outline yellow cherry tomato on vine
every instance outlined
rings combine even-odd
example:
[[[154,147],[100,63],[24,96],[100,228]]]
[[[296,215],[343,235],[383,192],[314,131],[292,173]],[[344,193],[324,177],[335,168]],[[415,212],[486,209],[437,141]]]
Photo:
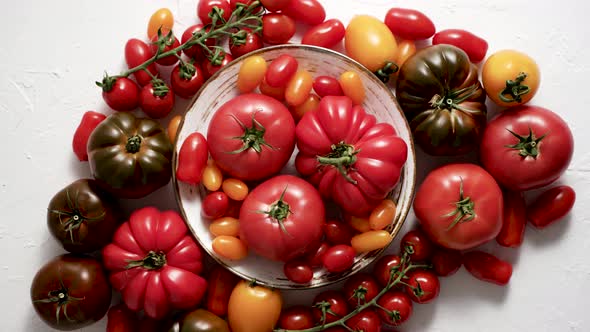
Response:
[[[242,181],[238,179],[230,178],[223,181],[222,186],[222,190],[227,194],[230,199],[237,201],[241,201],[245,199],[248,194],[249,190],[247,185]]]
[[[351,246],[359,253],[368,252],[386,247],[393,239],[392,235],[388,232],[384,230],[377,230],[363,233],[356,235],[351,239]]]
[[[406,60],[416,53],[416,46],[414,41],[410,40],[403,40],[398,43],[398,48],[397,55],[395,59],[395,63],[400,69],[402,66],[406,61]]]
[[[366,15],[360,15],[354,17],[347,26],[345,36],[345,47],[348,55],[362,64],[371,71],[374,72],[384,67],[388,62],[396,62],[397,47],[397,43],[394,36],[388,27],[381,21],[374,17]]]
[[[310,94],[313,86],[313,78],[311,74],[306,70],[298,70],[288,82],[285,91],[285,99],[287,103],[291,106],[298,106],[302,104],[306,101]]]
[[[223,236],[221,235],[237,237],[239,234],[239,220],[235,218],[229,217],[223,217],[213,221],[210,225],[209,229],[212,235],[216,236]]]
[[[220,189],[222,185],[223,177],[221,170],[218,168],[213,160],[209,160],[207,165],[204,170],[201,182],[202,182],[206,189],[212,192],[216,191]]]
[[[513,50],[501,50],[490,56],[486,61],[483,67],[482,76],[482,80],[485,90],[490,98],[498,105],[504,107],[511,107],[527,103],[533,98],[539,88],[540,80],[540,72],[537,63],[529,56],[521,52]]]
[[[283,301],[280,291],[256,285],[249,281],[242,280],[234,288],[230,296],[228,306],[228,320],[230,327],[233,332],[272,332],[280,317]]]
[[[266,73],[267,67],[266,61],[263,57],[259,56],[250,56],[244,60],[242,64],[238,73],[237,86],[238,90],[242,93],[246,93],[251,92],[259,86],[263,79]]]
[[[354,105],[360,105],[364,102],[366,94],[364,85],[361,79],[357,72],[351,71],[347,71],[342,74],[339,78],[339,82],[343,92],[348,97],[352,100]]]
[[[372,230],[381,230],[385,228],[390,225],[393,221],[395,217],[396,211],[396,204],[391,200],[385,199],[373,210],[369,218],[369,225]]]
[[[172,30],[174,23],[174,18],[172,12],[167,8],[161,8],[152,14],[148,23],[147,34],[149,39],[158,34],[157,33],[158,29],[160,29],[168,31]]]
[[[212,244],[212,248],[215,253],[221,257],[230,260],[236,261],[241,260],[247,257],[248,253],[248,249],[246,245],[243,241],[238,238],[234,236],[221,235],[214,238]]]

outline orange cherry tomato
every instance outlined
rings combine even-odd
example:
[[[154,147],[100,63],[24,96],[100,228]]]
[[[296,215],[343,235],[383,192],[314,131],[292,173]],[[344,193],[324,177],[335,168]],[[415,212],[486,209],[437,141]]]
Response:
[[[212,192],[216,191],[220,189],[222,185],[223,177],[221,170],[217,166],[213,160],[209,160],[207,165],[204,170],[201,182],[202,182],[206,189]]]
[[[238,73],[237,86],[238,90],[242,93],[246,93],[251,92],[259,86],[263,79],[266,73],[267,67],[266,61],[263,57],[259,56],[250,56],[244,60],[242,64]]]
[[[222,235],[229,236],[237,237],[239,234],[239,220],[235,218],[229,217],[223,217],[218,219],[217,219],[212,222],[209,227],[211,234],[217,237]]]
[[[362,233],[367,232],[371,230],[370,225],[369,219],[368,217],[364,217],[348,216],[347,219],[349,225],[357,231]]]
[[[279,319],[283,302],[280,291],[256,285],[250,281],[242,280],[235,287],[230,297],[228,307],[228,320],[230,327],[233,332],[272,332]]]
[[[286,87],[285,86],[281,87],[273,87],[269,85],[266,81],[266,78],[264,78],[259,87],[261,93],[265,95],[269,96],[279,101],[284,101],[285,97],[285,91]]]
[[[152,14],[148,23],[147,34],[148,38],[150,39],[157,34],[158,29],[160,29],[168,31],[172,30],[174,23],[174,18],[172,12],[167,8],[161,8]]]
[[[170,121],[167,128],[167,133],[171,143],[175,143],[178,128],[182,119],[182,115],[175,115]]]
[[[236,261],[244,259],[248,254],[248,249],[246,245],[243,241],[238,238],[234,236],[221,235],[214,238],[212,245],[213,251],[218,255],[223,258]]]
[[[245,199],[248,194],[249,190],[247,185],[242,181],[238,179],[230,178],[223,181],[222,186],[222,190],[227,194],[230,199],[237,201],[241,201]]]
[[[315,110],[319,107],[320,99],[320,97],[313,93],[308,96],[307,100],[303,103],[301,105],[290,108],[291,113],[296,122],[298,122],[305,114],[306,113]]]
[[[371,231],[356,235],[351,240],[351,245],[357,253],[368,252],[383,248],[390,244],[393,239],[392,235],[388,232],[384,230],[377,230],[375,231]]]
[[[396,211],[396,204],[391,200],[385,199],[373,210],[369,218],[369,225],[372,230],[381,230],[385,228],[390,225],[393,221],[395,217]]]
[[[298,106],[302,104],[307,100],[312,89],[313,83],[313,78],[311,74],[306,70],[298,70],[296,74],[291,78],[287,84],[285,91],[285,99],[287,103],[291,106]]]
[[[360,105],[364,102],[365,96],[365,88],[363,83],[359,75],[355,72],[351,71],[347,71],[340,75],[339,82],[341,87],[345,95],[351,99],[355,105]]]
[[[396,65],[400,68],[406,61],[409,58],[416,53],[416,46],[414,41],[410,40],[402,40],[398,45],[397,56],[396,54],[395,61]]]

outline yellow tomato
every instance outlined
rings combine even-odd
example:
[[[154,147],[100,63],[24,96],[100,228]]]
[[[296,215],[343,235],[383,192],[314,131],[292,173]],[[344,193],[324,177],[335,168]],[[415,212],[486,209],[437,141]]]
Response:
[[[215,253],[221,257],[227,259],[236,261],[241,260],[247,257],[248,253],[248,249],[246,245],[243,241],[238,238],[233,236],[222,235],[214,238],[212,244],[212,248]]]
[[[364,85],[360,77],[356,72],[352,71],[347,71],[340,75],[339,82],[343,92],[347,96],[352,100],[354,105],[361,105],[364,101],[366,94]]]
[[[372,230],[381,230],[385,228],[390,225],[393,221],[395,217],[396,211],[396,207],[395,203],[391,200],[385,199],[373,210],[369,218],[369,225]]]
[[[266,61],[263,57],[259,56],[250,56],[244,60],[242,64],[238,73],[237,86],[238,90],[242,93],[246,93],[251,92],[258,87],[263,80],[266,73],[267,67]]]
[[[395,62],[397,51],[397,43],[394,36],[387,26],[381,21],[374,17],[366,15],[360,15],[354,17],[347,26],[345,36],[345,47],[348,55],[362,64],[371,71],[374,72],[382,68],[389,62]]]
[[[174,145],[174,141],[175,142],[178,129],[179,126],[182,119],[182,115],[175,115],[170,121],[167,128],[167,133],[170,140]]]
[[[367,232],[371,230],[369,220],[368,218],[362,217],[351,216],[347,218],[347,219],[350,226],[357,231],[362,233]]]
[[[402,40],[398,45],[398,49],[396,59],[395,57],[395,62],[398,67],[401,68],[402,66],[406,61],[406,60],[416,53],[416,46],[413,40]]]
[[[158,29],[160,29],[168,31],[172,30],[174,23],[174,18],[172,12],[167,8],[162,8],[154,12],[150,18],[148,25],[147,34],[149,39],[158,34],[157,33]]]
[[[223,217],[213,221],[210,225],[209,229],[212,235],[216,236],[223,236],[221,235],[237,237],[239,234],[240,227],[238,219],[230,217]]]
[[[227,194],[230,199],[237,201],[241,201],[245,199],[248,194],[249,190],[247,185],[242,181],[238,179],[230,178],[223,181],[222,186],[222,190]]]
[[[223,177],[221,170],[218,168],[213,160],[209,160],[208,163],[203,172],[202,180],[201,180],[206,189],[210,191],[216,191],[220,189],[222,185]]]
[[[482,80],[484,88],[490,98],[498,105],[504,107],[510,107],[527,103],[533,98],[539,88],[540,80],[540,72],[537,63],[529,56],[521,52],[513,50],[503,50],[497,52],[489,57],[484,64],[482,74]]]
[[[320,98],[315,94],[312,93],[303,104],[299,105],[300,106],[292,107],[290,110],[292,115],[296,122],[298,122],[305,114],[306,113],[314,110],[318,108],[320,102]]]
[[[356,235],[351,239],[351,245],[357,253],[368,252],[386,247],[391,242],[393,238],[390,233],[384,230],[377,230],[363,233]]]
[[[228,319],[230,327],[233,332],[272,332],[279,319],[283,302],[280,291],[267,288],[262,286],[254,285],[248,281],[242,280],[236,285],[231,294],[228,305]]]
[[[291,106],[298,106],[302,104],[306,101],[310,94],[313,86],[313,78],[311,74],[306,70],[298,70],[288,82],[285,91],[285,99],[287,103]]]

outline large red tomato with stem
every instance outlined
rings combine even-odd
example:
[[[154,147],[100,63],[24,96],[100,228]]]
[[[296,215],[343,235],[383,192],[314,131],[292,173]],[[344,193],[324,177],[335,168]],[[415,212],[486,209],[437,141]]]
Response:
[[[264,182],[255,188],[247,197],[240,210],[240,238],[245,241],[252,250],[262,256],[274,260],[285,262],[309,253],[317,248],[322,238],[325,219],[325,208],[322,200],[316,189],[303,179],[290,175],[280,175]]]
[[[218,109],[209,124],[207,138],[211,154],[218,167],[233,177],[245,180],[259,180],[267,178],[279,172],[288,161],[294,149],[295,143],[295,123],[289,111],[282,103],[268,96],[257,94],[242,94],[227,102]]]
[[[496,237],[502,228],[503,204],[503,198],[501,189],[491,175],[479,166],[472,164],[449,164],[433,170],[424,180],[415,197],[414,210],[424,232],[437,244],[450,249],[465,250],[482,244]]]
[[[480,150],[480,159],[485,169],[503,186],[514,191],[524,191],[541,187],[550,184],[559,178],[567,168],[572,158],[574,142],[572,134],[567,124],[555,113],[545,108],[534,106],[519,106],[501,114],[489,122],[484,132]]]

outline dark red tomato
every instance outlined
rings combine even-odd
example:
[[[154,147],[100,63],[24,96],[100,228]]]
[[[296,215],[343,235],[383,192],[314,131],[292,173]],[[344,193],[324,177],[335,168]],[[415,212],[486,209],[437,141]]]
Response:
[[[192,64],[188,63],[181,63],[172,70],[170,80],[172,89],[176,95],[182,98],[188,99],[195,95],[205,82],[205,77],[200,65],[196,63]]]
[[[80,161],[88,161],[87,145],[88,139],[93,130],[97,127],[99,123],[100,123],[107,118],[104,114],[92,111],[88,111],[84,113],[84,114],[74,134],[72,144],[73,150],[75,154]]]
[[[281,11],[281,13],[285,14],[299,22],[314,26],[324,22],[326,15],[325,9],[318,0],[291,0]]]
[[[150,45],[152,53],[155,54],[160,50],[159,54],[167,52],[181,45],[179,41],[171,32],[162,31],[160,38],[158,35],[154,35],[151,40],[152,43]],[[163,66],[170,66],[176,64],[181,53],[179,50],[176,55],[172,54],[157,60],[156,63]]]
[[[204,72],[207,79],[211,77],[218,71],[229,63],[234,60],[233,56],[229,53],[225,53],[224,57],[219,65],[214,65],[211,60],[205,60]]]
[[[207,25],[212,23],[212,19],[209,15],[213,10],[214,6],[223,11],[222,17],[227,21],[230,17],[232,12],[229,1],[227,0],[199,0],[197,7],[197,15],[203,25]],[[221,22],[217,20],[217,24],[220,24]]]
[[[448,276],[453,274],[458,271],[462,264],[462,255],[460,251],[443,248],[439,246],[434,252],[431,259],[432,266],[435,273],[439,276]]]
[[[219,191],[217,192],[212,192],[206,196],[202,203],[202,214],[205,218],[210,219],[216,219],[224,216],[227,211],[229,207],[229,197],[223,192]]]
[[[287,6],[292,0],[259,0],[262,4],[268,11],[272,12],[276,12],[281,10]]]
[[[366,309],[361,312],[355,315],[346,321],[346,325],[354,331],[371,332],[381,332],[381,319],[379,315],[372,309]]]
[[[515,248],[520,246],[523,242],[526,223],[526,203],[522,192],[509,191],[505,190],[503,193],[504,208],[503,213],[503,223],[502,228],[496,239],[499,244],[506,247],[511,247]]]
[[[179,181],[194,185],[198,185],[201,181],[202,175],[204,170],[207,165],[208,157],[208,151],[207,142],[204,136],[198,132],[194,132],[187,137],[182,144],[182,145],[178,154],[178,159],[176,173],[176,177]]]
[[[279,328],[289,330],[302,330],[314,327],[314,321],[311,309],[305,306],[297,305],[286,309],[282,311],[278,324]]]
[[[343,24],[340,20],[336,19],[330,19],[307,30],[303,36],[301,43],[303,44],[319,46],[320,47],[331,48],[337,44],[342,41],[345,35],[345,28]]]
[[[377,311],[384,323],[394,326],[398,326],[402,324],[411,317],[413,310],[413,304],[411,299],[406,293],[399,291],[389,291],[381,296],[377,302],[380,307]]]
[[[380,291],[379,285],[375,278],[369,274],[365,273],[357,273],[347,280],[343,288],[344,294],[348,301],[349,307],[354,308],[366,304],[375,298]]]
[[[434,248],[434,246],[430,240],[424,232],[419,229],[408,231],[403,237],[400,244],[400,249],[402,253],[406,249],[410,254],[410,259],[415,262],[428,260],[432,255]]]
[[[135,313],[129,309],[127,307],[124,303],[120,303],[110,308],[107,315],[107,323],[106,332],[135,332],[138,324],[138,319]]]
[[[232,36],[229,40],[229,46],[230,52],[235,59],[241,56],[262,48],[263,46],[263,42],[261,37],[259,33],[254,33],[249,29],[244,29],[238,33],[237,37]]]
[[[324,224],[323,228],[325,236],[327,241],[333,245],[344,244],[350,245],[352,237],[354,236],[355,232],[349,224],[336,220],[329,220]]]
[[[296,29],[295,21],[287,15],[281,14],[265,14],[262,19],[263,23],[262,36],[263,41],[268,44],[284,44],[288,42],[294,36]]]
[[[289,81],[297,71],[299,65],[297,60],[290,55],[286,54],[282,54],[270,63],[266,72],[265,77],[267,84],[273,87],[282,87],[286,86]]]
[[[378,282],[383,287],[387,287],[393,268],[397,271],[400,269],[401,263],[401,257],[397,255],[387,255],[380,258],[377,262],[374,267],[373,274]]]
[[[336,78],[329,76],[319,76],[315,78],[313,84],[313,88],[316,93],[321,97],[330,96],[343,96],[344,94],[339,82]]]
[[[154,56],[154,54],[151,50],[150,46],[141,40],[133,38],[128,40],[125,47],[125,56],[126,62],[129,68],[133,68],[143,64],[145,62]],[[136,80],[141,86],[145,86],[151,82],[152,78],[145,70],[139,70],[133,73]],[[155,64],[152,64],[147,67],[147,69],[153,76],[157,76],[158,74]]]
[[[343,272],[351,268],[353,264],[356,253],[354,249],[348,245],[336,245],[327,250],[326,254],[323,257],[323,265],[329,272],[334,273],[338,273]]]
[[[222,317],[227,316],[229,299],[234,288],[236,286],[240,279],[234,274],[220,265],[215,265],[212,269],[208,279],[207,293],[205,301],[205,306],[207,310],[218,316]]]
[[[509,263],[501,260],[491,254],[480,251],[472,251],[463,254],[463,263],[468,272],[478,279],[499,285],[506,285],[510,280],[512,273],[512,265]]]
[[[306,261],[309,263],[312,268],[315,268],[323,266],[323,257],[330,247],[329,243],[324,242],[319,245],[317,249],[311,252],[310,254],[306,256]]]
[[[345,296],[340,292],[333,290],[328,290],[319,294],[314,298],[313,303],[312,315],[316,324],[323,324],[333,322],[345,316],[349,313],[349,308]]]
[[[432,272],[427,270],[417,269],[409,272],[405,281],[407,285],[405,287],[406,292],[414,302],[421,303],[429,303],[438,296],[440,289],[440,283],[438,277]]]
[[[574,189],[568,186],[559,186],[550,189],[542,193],[526,210],[527,219],[531,222],[532,225],[538,228],[544,228],[561,219],[569,213],[573,207],[575,202],[576,196]]]
[[[457,47],[466,52],[471,62],[478,63],[484,59],[488,49],[488,44],[484,39],[465,30],[457,29],[448,29],[437,32],[434,36],[432,42],[433,45],[444,44],[449,44]]]
[[[140,106],[144,113],[150,117],[156,119],[162,118],[168,115],[172,110],[174,106],[174,94],[163,81],[158,80],[143,87],[140,96]]]
[[[232,11],[236,9],[239,2],[240,3],[241,3],[247,6],[248,6],[255,0],[230,0],[230,7]]]
[[[97,85],[102,88],[102,96],[109,107],[116,111],[130,111],[138,107],[140,90],[135,82],[126,77],[114,78],[106,76],[101,83],[97,82]]]
[[[435,34],[436,30],[434,23],[424,14],[418,10],[402,8],[391,8],[386,14],[384,21],[394,35],[402,39],[409,40],[416,40],[427,39],[431,37]]]
[[[199,62],[205,59],[205,55],[200,45],[194,45],[190,47],[183,49],[184,54],[198,62]],[[184,32],[181,38],[181,43],[184,44],[190,40],[193,36],[193,34],[203,29],[203,24],[196,24],[187,28]],[[206,39],[203,43],[209,47],[215,46],[215,39]]]
[[[308,263],[300,259],[297,259],[286,262],[283,269],[285,275],[289,280],[293,282],[302,284],[309,283],[313,278],[313,272],[312,268]]]

